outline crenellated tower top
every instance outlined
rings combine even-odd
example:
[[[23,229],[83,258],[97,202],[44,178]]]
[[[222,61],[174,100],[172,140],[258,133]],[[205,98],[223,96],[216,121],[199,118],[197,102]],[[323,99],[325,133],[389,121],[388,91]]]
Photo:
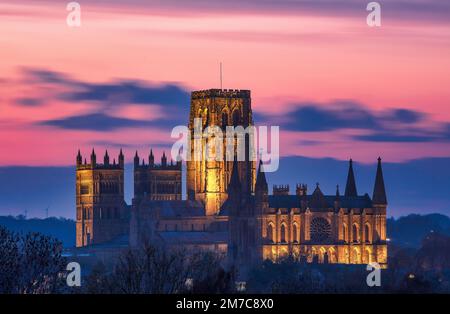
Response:
[[[103,163],[97,163],[97,156],[93,148],[90,158],[90,162],[88,163],[86,157],[83,164],[83,158],[80,150],[79,149],[76,158],[76,170],[83,170],[106,169],[124,169],[124,155],[121,149],[118,158],[118,163],[116,163],[116,159],[114,158],[111,164],[110,159],[107,149],[103,159]]]

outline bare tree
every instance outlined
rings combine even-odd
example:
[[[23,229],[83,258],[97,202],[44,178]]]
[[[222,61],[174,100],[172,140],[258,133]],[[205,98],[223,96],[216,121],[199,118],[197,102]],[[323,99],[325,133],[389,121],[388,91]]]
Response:
[[[94,293],[128,293],[169,294],[195,291],[194,287],[204,287],[207,281],[213,291],[222,291],[213,285],[223,286],[225,272],[221,268],[221,257],[212,252],[198,251],[190,251],[183,249],[169,249],[163,246],[147,244],[138,249],[129,249],[120,256],[118,261],[111,273],[107,273],[105,268],[98,265],[88,279],[87,287],[89,292]]]
[[[56,293],[65,284],[64,275],[66,263],[65,259],[61,256],[62,248],[62,244],[57,240],[47,236],[37,233],[29,233],[24,236],[13,233],[0,226],[0,292],[5,293],[18,293],[23,294],[46,293]]]

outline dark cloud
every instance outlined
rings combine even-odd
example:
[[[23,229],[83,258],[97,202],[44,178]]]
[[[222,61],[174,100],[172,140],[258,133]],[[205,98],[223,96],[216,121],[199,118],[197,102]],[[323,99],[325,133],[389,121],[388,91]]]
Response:
[[[74,83],[67,75],[62,73],[48,70],[44,69],[24,67],[20,69],[27,82],[32,83],[51,83],[56,84],[56,83],[60,84],[64,83],[65,84]]]
[[[417,129],[401,130],[402,131],[394,130],[383,130],[375,132],[369,135],[364,135],[354,136],[354,139],[365,141],[382,142],[435,142],[450,141],[450,123],[445,123],[441,125],[440,130],[430,130],[415,128]]]
[[[294,131],[309,132],[318,132],[335,131],[343,129],[354,129],[368,131],[370,134],[358,135],[353,136],[353,139],[362,141],[385,142],[425,142],[450,141],[450,124],[427,121],[427,115],[421,112],[407,109],[393,109],[381,112],[375,112],[362,104],[351,101],[337,101],[330,104],[310,103],[301,103],[296,105],[296,109],[283,116],[266,116],[259,114],[255,116],[263,124],[277,124],[282,129]],[[433,128],[428,129],[418,123],[424,121],[433,126]],[[439,130],[435,130],[437,125]]]
[[[109,131],[121,128],[142,127],[172,128],[176,125],[186,124],[189,112],[190,94],[183,87],[175,84],[151,84],[147,82],[134,80],[116,80],[112,82],[96,83],[85,82],[73,78],[66,74],[44,69],[22,68],[22,72],[27,82],[34,84],[51,84],[53,96],[47,96],[64,101],[61,106],[69,106],[73,103],[90,102],[96,106],[95,112],[83,115],[71,116],[59,119],[38,122],[42,125],[52,126],[65,129]],[[158,106],[163,115],[157,120],[147,121],[139,119],[130,119],[110,116],[109,112],[112,107],[119,107],[126,110],[127,106],[136,104],[146,106]],[[28,106],[44,106],[47,100],[35,97],[25,97],[16,100],[16,104]]]
[[[108,102],[111,104],[132,103],[139,104],[157,104],[165,106],[178,106],[181,104],[189,104],[189,93],[179,86],[172,84],[157,86],[146,86],[145,83],[136,81],[118,81],[113,83],[97,84],[92,84],[88,83],[78,84],[78,88],[61,94],[60,98],[67,101],[77,102],[80,101],[99,101]]]
[[[32,98],[26,97],[24,98],[19,98],[15,100],[15,103],[22,106],[31,106],[29,107],[39,106],[43,104],[45,102],[41,99],[37,98]]]
[[[61,119],[49,120],[39,123],[42,125],[53,126],[64,129],[88,130],[103,131],[109,131],[120,128],[137,127],[141,127],[147,125],[147,122],[123,118],[112,117],[101,113],[94,113],[85,115],[73,116]]]
[[[307,132],[328,131],[340,129],[368,129],[370,130],[383,129],[386,122],[393,123],[415,123],[421,120],[426,116],[423,113],[406,109],[396,109],[381,113],[376,113],[359,103],[351,101],[337,101],[326,105],[318,103],[301,103],[296,105],[296,109],[290,112],[283,117],[284,122],[282,124],[283,128],[291,130]],[[261,116],[263,121],[267,121],[272,118]]]

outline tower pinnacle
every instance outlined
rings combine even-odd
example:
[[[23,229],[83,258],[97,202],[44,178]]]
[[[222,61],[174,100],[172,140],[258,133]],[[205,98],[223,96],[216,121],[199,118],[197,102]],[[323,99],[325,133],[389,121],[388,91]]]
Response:
[[[354,174],[353,167],[353,162],[351,158],[349,161],[349,168],[348,173],[346,186],[345,191],[345,196],[357,196],[357,191]]]

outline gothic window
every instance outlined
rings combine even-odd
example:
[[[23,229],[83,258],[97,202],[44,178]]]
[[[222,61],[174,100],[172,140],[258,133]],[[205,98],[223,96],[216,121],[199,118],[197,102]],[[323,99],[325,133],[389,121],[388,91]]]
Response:
[[[298,228],[296,223],[294,223],[293,226],[293,241],[294,243],[298,243]]]
[[[321,243],[326,242],[330,239],[331,231],[331,227],[327,220],[325,218],[317,217],[318,218],[313,218],[310,225],[310,235],[311,241],[318,243]]]
[[[286,239],[286,228],[285,224],[283,224],[281,225],[280,236],[280,241],[281,243],[285,243],[287,242]]]
[[[365,227],[365,242],[370,242],[370,228],[369,224],[366,224]]]
[[[342,229],[343,235],[342,237],[345,242],[348,242],[348,229],[346,224],[343,224],[343,228]]]
[[[354,247],[352,257],[353,259],[353,263],[356,264],[360,264],[361,262],[361,254],[360,250],[356,247]]]
[[[273,227],[271,223],[269,223],[267,227],[267,239],[272,243],[274,243],[274,232]]]
[[[352,232],[353,242],[358,242],[359,240],[359,229],[357,224],[355,224],[357,223],[353,224]]]
[[[80,188],[80,193],[81,195],[85,195],[89,194],[89,185],[85,184],[82,184]]]

